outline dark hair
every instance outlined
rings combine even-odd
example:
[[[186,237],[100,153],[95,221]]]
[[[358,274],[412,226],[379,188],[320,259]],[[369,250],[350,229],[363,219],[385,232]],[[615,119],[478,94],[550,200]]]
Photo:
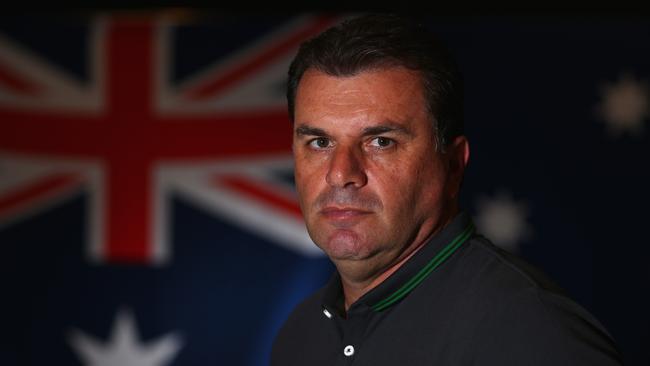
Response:
[[[311,68],[335,76],[351,76],[363,71],[401,66],[419,72],[422,78],[425,97],[434,126],[437,146],[441,151],[454,137],[463,134],[463,105],[462,78],[453,58],[446,47],[421,24],[408,17],[386,14],[367,14],[343,21],[302,44],[289,69],[287,96],[290,120],[294,121],[295,98],[299,83],[304,73]]]

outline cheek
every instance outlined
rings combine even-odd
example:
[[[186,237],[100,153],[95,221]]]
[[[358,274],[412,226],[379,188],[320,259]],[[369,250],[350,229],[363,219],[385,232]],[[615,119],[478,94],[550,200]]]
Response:
[[[298,194],[300,200],[303,201],[309,194],[309,187],[311,186],[309,183],[308,178],[313,176],[301,168],[297,168],[294,175],[295,179],[296,190]]]
[[[393,164],[377,164],[371,171],[371,175],[369,178],[369,182],[374,180],[375,184],[371,188],[380,198],[384,206],[386,212],[395,215],[401,215],[404,210],[404,206],[408,205],[413,199],[413,195],[415,188],[413,178],[414,171],[408,165],[391,163]]]
[[[320,171],[320,166],[319,162],[297,156],[294,162],[294,173],[296,189],[303,209],[308,209],[308,205],[318,194],[322,183],[319,181],[324,181],[324,177]]]
[[[431,165],[423,166],[418,170],[415,183],[417,190],[416,204],[419,210],[426,214],[437,210],[438,207],[444,204],[445,198],[445,190],[447,175],[444,169],[440,165],[438,161],[430,161]]]
[[[426,164],[431,164],[433,165],[417,164],[392,164],[376,170],[377,192],[381,197],[386,208],[390,208],[387,212],[394,212],[393,216],[400,218],[410,217],[420,214],[420,211],[427,211],[439,201],[442,194],[442,172],[436,173],[434,162],[430,161]]]

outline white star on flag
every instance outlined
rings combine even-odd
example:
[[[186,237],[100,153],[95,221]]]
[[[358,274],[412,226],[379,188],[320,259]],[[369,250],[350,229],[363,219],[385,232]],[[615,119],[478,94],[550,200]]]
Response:
[[[479,233],[483,234],[495,244],[505,249],[517,253],[520,242],[531,236],[532,229],[526,220],[529,211],[528,206],[525,202],[516,202],[509,193],[504,191],[499,193],[494,198],[483,197],[478,200],[477,205],[477,215],[474,220],[478,229]]]
[[[607,125],[610,136],[617,137],[626,132],[632,135],[640,135],[643,130],[643,121],[650,116],[650,96],[648,92],[648,87],[646,82],[635,79],[632,75],[625,73],[620,76],[619,80],[615,83],[606,83],[601,86],[601,91],[602,99],[601,103],[597,108],[598,113]]]
[[[86,366],[160,366],[167,365],[173,358],[182,346],[182,341],[177,334],[169,334],[155,341],[151,341],[146,344],[140,344],[133,315],[130,310],[120,310],[117,315],[109,341],[102,343],[78,330],[73,330],[68,339],[69,343]]]

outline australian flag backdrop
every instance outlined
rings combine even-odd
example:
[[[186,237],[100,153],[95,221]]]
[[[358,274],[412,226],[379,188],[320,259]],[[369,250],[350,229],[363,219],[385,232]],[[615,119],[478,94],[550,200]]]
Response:
[[[267,365],[273,337],[293,306],[326,281],[334,268],[307,236],[292,184],[291,133],[284,100],[286,69],[300,43],[350,14],[220,14],[175,9],[169,11],[80,13],[0,16],[0,365],[160,366],[165,365]],[[495,242],[542,268],[603,323],[619,344],[628,365],[648,365],[650,252],[647,234],[650,179],[650,19],[638,16],[525,15],[454,17],[423,14],[423,19],[455,53],[465,76],[466,131],[472,153],[461,196],[462,207],[471,213],[478,228]]]

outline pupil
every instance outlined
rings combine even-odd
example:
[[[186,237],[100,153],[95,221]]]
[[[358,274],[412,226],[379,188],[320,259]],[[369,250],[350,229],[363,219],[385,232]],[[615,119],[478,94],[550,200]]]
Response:
[[[321,138],[317,140],[317,143],[319,147],[326,147],[327,145],[327,141],[325,140],[327,139]]]

